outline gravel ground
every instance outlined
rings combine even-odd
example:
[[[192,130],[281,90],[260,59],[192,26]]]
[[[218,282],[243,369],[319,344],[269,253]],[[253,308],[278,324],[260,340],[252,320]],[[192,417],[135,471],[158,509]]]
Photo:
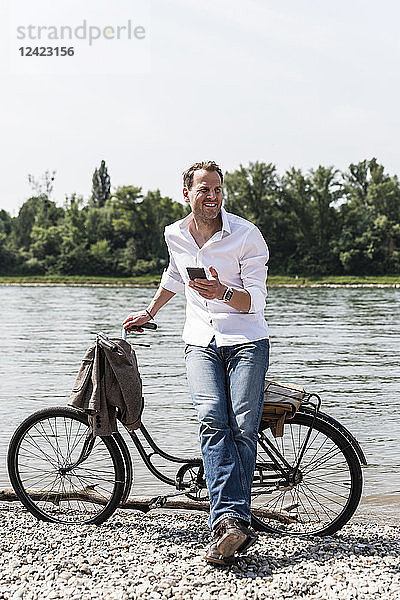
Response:
[[[133,511],[119,511],[103,526],[63,526],[39,522],[18,506],[5,504],[0,509],[0,599],[32,599],[59,598],[123,600],[128,599],[156,600],[171,599],[242,599],[297,598],[361,600],[365,599],[396,600],[400,597],[400,538],[398,526],[375,522],[372,518],[356,519],[335,536],[323,538],[296,538],[262,535],[257,545],[231,567],[214,567],[205,563],[202,556],[209,538],[205,514],[155,511],[145,516]]]

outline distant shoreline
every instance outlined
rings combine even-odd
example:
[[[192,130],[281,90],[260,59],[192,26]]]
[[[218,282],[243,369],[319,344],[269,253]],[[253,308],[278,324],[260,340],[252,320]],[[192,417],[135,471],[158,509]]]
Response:
[[[143,284],[127,283],[128,284],[120,283],[111,284],[103,283],[42,283],[34,282],[28,283],[24,282],[18,283],[19,282],[4,283],[0,282],[0,287],[79,287],[102,288],[106,287],[111,288],[119,288],[123,287],[128,288],[156,288],[158,284],[141,283]],[[381,284],[378,283],[374,284],[292,284],[269,284],[268,288],[295,288],[299,289],[312,288],[347,288],[351,289],[358,288],[400,288],[400,283],[394,284]]]
[[[126,287],[130,288],[145,287],[151,288],[158,287],[160,280],[160,275],[146,275],[128,278],[96,276],[58,276],[0,276],[0,286],[43,287],[108,287],[115,288]],[[329,276],[317,278],[301,276],[295,277],[274,275],[269,277],[267,284],[269,288],[389,288],[400,288],[400,275],[366,276]]]

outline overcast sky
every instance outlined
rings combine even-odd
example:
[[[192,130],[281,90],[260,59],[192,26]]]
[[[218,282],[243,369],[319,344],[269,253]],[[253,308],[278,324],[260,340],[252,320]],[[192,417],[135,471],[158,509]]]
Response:
[[[57,170],[54,199],[61,204],[66,195],[75,192],[86,197],[90,194],[92,172],[103,158],[107,163],[113,187],[130,184],[156,190],[177,200],[181,198],[181,171],[192,162],[209,158],[218,161],[226,171],[255,160],[275,163],[281,173],[291,165],[307,170],[322,164],[345,169],[349,163],[376,156],[391,173],[400,174],[399,129],[399,94],[400,4],[392,0],[336,0],[332,3],[325,0],[153,0],[146,33],[151,44],[151,67],[147,73],[66,75],[2,75],[0,207],[15,214],[30,192],[27,180],[28,172],[38,176],[47,169]],[[114,5],[129,7],[135,20],[134,2],[127,0],[105,3],[98,0],[94,5],[106,7],[110,16]]]

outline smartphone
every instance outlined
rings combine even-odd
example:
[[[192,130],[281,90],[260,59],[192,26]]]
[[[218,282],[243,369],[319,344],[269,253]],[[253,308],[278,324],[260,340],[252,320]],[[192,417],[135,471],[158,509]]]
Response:
[[[187,269],[186,269],[190,279],[192,281],[197,278],[203,279],[207,279],[206,273],[204,268],[202,267],[187,267]]]

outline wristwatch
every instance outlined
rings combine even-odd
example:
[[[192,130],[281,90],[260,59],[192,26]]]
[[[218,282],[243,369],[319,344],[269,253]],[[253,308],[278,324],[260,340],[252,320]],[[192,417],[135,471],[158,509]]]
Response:
[[[233,295],[234,291],[232,288],[228,287],[227,288],[224,293],[222,299],[222,301],[227,302],[229,302],[231,299]]]

